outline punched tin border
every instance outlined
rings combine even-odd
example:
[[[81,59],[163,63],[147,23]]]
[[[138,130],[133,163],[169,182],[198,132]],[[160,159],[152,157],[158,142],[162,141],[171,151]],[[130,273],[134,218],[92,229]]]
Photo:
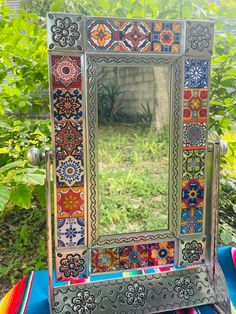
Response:
[[[218,300],[213,288],[210,283],[209,270],[206,266],[197,268],[181,270],[174,272],[168,272],[151,275],[142,275],[135,277],[125,278],[114,280],[109,280],[92,283],[55,288],[54,293],[55,302],[54,303],[54,313],[61,313],[67,311],[71,313],[77,312],[76,302],[76,298],[83,299],[84,293],[90,296],[92,313],[102,313],[105,311],[109,312],[124,313],[131,311],[134,313],[147,313],[162,312],[168,309],[176,309],[204,304],[214,303]],[[137,290],[143,293],[135,307],[134,300],[129,302],[129,292]],[[184,292],[184,285],[188,285],[188,292]],[[171,301],[166,295],[172,295]],[[64,301],[64,295],[68,298]],[[102,302],[106,298],[106,303]]]
[[[177,57],[165,57],[157,58],[149,56],[103,55],[87,54],[88,87],[87,112],[88,144],[88,197],[89,237],[88,241],[90,247],[115,244],[142,242],[146,241],[151,242],[156,240],[174,238],[178,228],[177,222],[178,210],[176,204],[178,201],[179,170],[181,162],[178,160],[181,154],[179,141],[181,137],[180,122],[180,86],[181,82],[180,75],[180,65],[181,59]],[[96,100],[96,89],[95,85],[96,79],[96,67],[98,64],[127,65],[158,65],[169,64],[172,68],[172,82],[174,81],[173,91],[171,94],[170,109],[171,121],[175,121],[170,126],[171,129],[170,134],[170,154],[169,167],[171,175],[169,182],[171,198],[169,196],[169,206],[172,217],[168,217],[169,223],[169,230],[166,230],[141,233],[134,233],[129,235],[113,236],[115,235],[98,237],[98,217],[97,208],[98,204],[97,173],[97,131],[97,120],[96,113],[97,109]]]

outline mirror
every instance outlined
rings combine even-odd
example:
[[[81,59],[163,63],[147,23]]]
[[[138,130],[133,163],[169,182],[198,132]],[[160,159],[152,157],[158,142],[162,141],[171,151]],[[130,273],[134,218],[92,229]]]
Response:
[[[99,235],[108,235],[168,229],[168,184],[169,162],[169,126],[170,104],[170,66],[113,66],[97,66],[97,102],[98,124],[98,180],[99,202]]]

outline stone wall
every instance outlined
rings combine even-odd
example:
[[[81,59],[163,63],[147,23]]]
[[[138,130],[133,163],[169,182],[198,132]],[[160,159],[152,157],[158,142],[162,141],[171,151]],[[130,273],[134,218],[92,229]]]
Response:
[[[148,105],[153,116],[153,126],[158,130],[168,123],[170,103],[170,71],[168,67],[158,66],[154,67],[150,66],[122,66],[118,67],[108,66],[104,67],[99,67],[98,69],[99,77],[101,74],[102,80],[104,85],[115,84],[119,87],[119,102],[121,106],[121,110],[119,111],[119,115],[126,116],[127,120],[133,120],[138,119],[138,116],[144,114],[144,110],[143,107],[147,108]]]

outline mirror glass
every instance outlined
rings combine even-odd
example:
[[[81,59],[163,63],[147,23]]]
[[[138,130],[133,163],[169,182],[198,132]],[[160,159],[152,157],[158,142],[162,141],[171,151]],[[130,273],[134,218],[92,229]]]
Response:
[[[170,104],[170,66],[112,66],[97,66],[97,103],[98,125],[98,180],[99,202],[99,236],[107,235],[168,229],[168,184],[169,162],[169,126]]]

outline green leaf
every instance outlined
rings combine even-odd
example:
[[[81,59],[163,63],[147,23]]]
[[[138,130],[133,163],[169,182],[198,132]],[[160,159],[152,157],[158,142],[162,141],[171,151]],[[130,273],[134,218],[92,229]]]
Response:
[[[31,189],[26,186],[20,185],[22,186],[18,186],[11,191],[10,196],[10,200],[12,204],[19,206],[23,208],[28,208],[30,207],[31,195]]]
[[[225,77],[227,78],[223,78],[221,81],[221,85],[225,87],[235,87],[235,82],[236,78],[234,77],[229,78],[231,77],[229,77]]]
[[[45,179],[45,174],[29,173],[25,173],[18,175],[15,179],[16,182],[22,182],[34,185],[44,185]]]
[[[36,190],[37,192],[38,197],[40,205],[44,208],[46,205],[46,196],[45,185],[39,185]]]
[[[0,127],[5,128],[9,130],[11,130],[11,126],[7,123],[3,121],[0,121]]]
[[[4,187],[0,187],[0,210],[3,210],[4,207],[7,202],[9,201],[10,193],[8,189],[9,188]]]
[[[20,160],[16,160],[18,161],[15,161],[11,163],[9,163],[0,168],[0,174],[5,172],[6,171],[10,170],[11,169],[16,168],[16,167],[24,164],[24,161]]]

